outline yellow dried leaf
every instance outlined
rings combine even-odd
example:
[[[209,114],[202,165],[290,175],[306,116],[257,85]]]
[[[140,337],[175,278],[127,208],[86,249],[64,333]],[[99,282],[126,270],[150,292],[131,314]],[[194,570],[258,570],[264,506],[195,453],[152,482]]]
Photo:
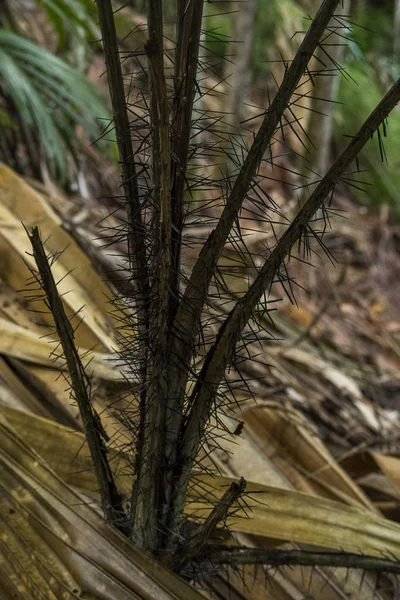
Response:
[[[303,307],[290,306],[287,312],[288,316],[298,325],[306,329],[310,326],[313,320],[313,314],[308,310]]]
[[[28,330],[0,317],[0,354],[20,359],[35,364],[43,365],[59,369],[64,371],[65,367],[63,358],[58,356],[59,352],[56,351],[59,342],[54,341],[54,337],[46,338],[41,337],[38,333]],[[113,355],[102,354],[81,349],[81,354],[88,357],[84,362],[88,362],[87,372],[100,378],[113,381],[122,380],[121,370],[117,365],[117,357]],[[51,356],[53,350],[56,354]]]
[[[72,600],[80,597],[90,600],[151,600],[201,600],[201,596],[183,581],[157,564],[148,556],[136,549],[132,543],[113,528],[107,525],[95,510],[56,475],[36,452],[14,431],[0,413],[0,564],[2,597],[29,600],[39,597],[43,600]]]
[[[283,541],[287,540],[301,544],[307,544],[319,547],[380,556],[391,555],[400,558],[400,525],[377,516],[372,511],[359,507],[351,506],[297,492],[249,483],[247,490],[250,496],[246,500],[246,506],[235,511],[235,516],[228,518],[228,525],[232,531]],[[28,433],[34,419],[36,434],[29,437],[29,442],[59,474],[68,478],[72,476],[68,470],[74,462],[76,467],[83,466],[82,487],[88,491],[96,491],[90,485],[96,485],[88,470],[88,455],[83,454],[81,460],[75,452],[77,445],[83,446],[84,437],[80,434],[30,415],[25,415],[21,418],[14,416],[14,426],[21,437]],[[196,518],[205,518],[212,508],[216,497],[221,497],[234,478],[212,476],[194,476],[190,494],[190,499],[186,509],[187,514]],[[58,439],[63,439],[63,444],[59,443],[58,456],[53,455],[53,449]],[[79,467],[75,472],[75,485],[79,486]],[[49,442],[43,441],[45,431]]]
[[[267,487],[249,483],[247,488],[250,498],[246,498],[246,507],[235,511],[235,516],[227,520],[231,530],[248,534],[266,537],[282,541],[287,540],[301,544],[307,544],[319,547],[378,556],[391,556],[400,558],[400,525],[377,516],[371,511],[353,506],[348,506],[330,500],[319,498],[296,492]],[[221,496],[233,480],[232,478],[202,476],[195,479],[199,482],[199,487],[193,486],[190,503],[187,507],[187,512],[195,517],[204,517],[209,513],[212,496]],[[210,493],[205,495],[204,488],[209,485]]]
[[[0,275],[12,289],[17,290],[25,288],[30,274],[25,262],[31,267],[35,266],[31,253],[30,243],[22,222],[27,228],[39,226],[46,250],[50,254],[62,252],[52,269],[70,316],[80,311],[78,319],[84,319],[77,331],[77,341],[79,346],[90,347],[99,344],[101,350],[110,351],[116,347],[113,322],[109,315],[110,309],[109,300],[113,293],[94,269],[89,258],[78,246],[68,233],[64,230],[60,219],[48,205],[46,197],[35,190],[9,168],[0,164],[0,248],[2,259],[0,267]]]

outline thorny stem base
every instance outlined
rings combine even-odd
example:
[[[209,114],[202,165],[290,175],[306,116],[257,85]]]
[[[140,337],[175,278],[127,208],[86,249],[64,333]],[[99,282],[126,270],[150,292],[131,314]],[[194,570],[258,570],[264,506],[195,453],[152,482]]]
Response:
[[[175,553],[171,547],[163,554],[164,561],[173,570],[179,573],[184,571],[185,567],[202,552],[217,526],[225,521],[233,504],[245,493],[246,482],[242,477],[237,483],[233,482],[209,515],[202,525],[198,527],[194,535],[184,543],[177,547]]]

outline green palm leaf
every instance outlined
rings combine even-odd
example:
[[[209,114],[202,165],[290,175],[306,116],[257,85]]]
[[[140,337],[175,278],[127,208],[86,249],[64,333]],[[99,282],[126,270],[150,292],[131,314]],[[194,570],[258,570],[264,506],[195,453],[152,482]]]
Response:
[[[71,157],[75,160],[84,147],[76,136],[76,130],[79,125],[90,139],[95,139],[100,135],[102,128],[99,118],[109,117],[106,108],[92,87],[81,74],[50,53],[15,33],[5,30],[0,30],[0,92],[10,117],[18,121],[21,135],[31,144],[33,139],[37,146],[50,171],[61,180],[65,180],[67,176],[67,164]]]
[[[85,64],[85,58],[91,49],[90,44],[95,40],[99,40],[100,34],[94,18],[96,12],[94,3],[87,0],[36,0],[37,4],[44,10],[58,37],[58,50],[62,52],[68,51],[69,56],[73,63],[82,71]]]

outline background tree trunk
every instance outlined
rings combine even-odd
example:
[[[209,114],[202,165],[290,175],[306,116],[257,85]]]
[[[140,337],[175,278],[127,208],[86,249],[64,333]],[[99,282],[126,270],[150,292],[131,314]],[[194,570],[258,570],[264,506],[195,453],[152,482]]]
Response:
[[[304,174],[310,177],[309,183],[315,182],[326,173],[331,162],[331,150],[335,105],[338,95],[341,74],[340,69],[345,47],[346,41],[339,36],[346,36],[346,31],[342,29],[336,34],[332,34],[330,40],[326,39],[326,44],[333,44],[324,48],[318,48],[316,55],[317,59],[315,69],[319,71],[326,69],[326,73],[316,77],[312,94],[312,101],[310,118],[308,128],[308,134],[311,142],[314,146],[310,144],[308,158],[311,163],[306,169]],[[340,14],[349,15],[351,8],[351,0],[344,0]],[[306,187],[302,200],[302,204],[309,194]],[[333,26],[339,26],[336,21]]]
[[[394,27],[394,55],[397,61],[400,61],[400,0],[395,0],[395,4]]]
[[[248,0],[238,4],[239,9],[235,16],[235,23],[234,40],[236,48],[235,65],[227,62],[227,71],[229,75],[233,71],[233,75],[227,80],[230,86],[227,107],[229,125],[239,128],[242,120],[246,118],[246,109],[245,104],[248,99],[249,88],[251,81],[250,61],[254,28],[257,6],[257,0]]]

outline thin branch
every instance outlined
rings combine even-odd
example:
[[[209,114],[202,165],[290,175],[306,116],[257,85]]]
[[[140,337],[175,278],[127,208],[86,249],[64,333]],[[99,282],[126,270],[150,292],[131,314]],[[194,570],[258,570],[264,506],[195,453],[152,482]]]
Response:
[[[211,536],[215,530],[218,524],[225,521],[232,506],[244,493],[246,486],[246,482],[244,478],[240,478],[239,482],[233,482],[217,504],[213,509],[203,524],[198,527],[194,535],[188,541],[181,545],[181,546],[173,556],[168,549],[166,553],[170,555],[171,567],[175,572],[183,572],[184,568],[188,564],[201,554]]]
[[[170,325],[175,315],[179,300],[181,243],[184,213],[184,199],[189,152],[189,146],[192,127],[192,115],[196,89],[197,68],[204,0],[198,0],[187,3],[187,0],[178,0],[177,11],[177,44],[176,48],[174,82],[175,88],[172,119],[171,168],[171,209],[172,213],[171,234],[171,259],[169,280],[170,296],[169,319]],[[166,407],[165,448],[165,458],[166,462],[165,477],[166,508],[170,505],[173,487],[172,476],[177,453],[178,437],[182,422],[182,415],[183,409],[181,399],[178,395],[172,394],[170,387]]]
[[[164,70],[162,0],[147,0],[148,14],[148,39],[145,45],[145,49],[148,60],[149,70],[150,118],[152,144],[152,170],[154,190],[154,207],[157,217],[157,224],[156,255],[161,252],[160,268],[167,270],[167,284],[163,283],[161,287],[168,289],[168,279],[170,259],[171,210],[170,199],[170,141],[169,110]],[[161,277],[165,278],[165,274],[161,273]]]
[[[135,155],[133,147],[125,95],[124,85],[111,0],[96,0],[98,9],[100,25],[102,34],[107,74],[122,174],[122,183],[127,202],[128,230],[127,241],[131,275],[134,284],[133,289],[137,320],[136,325],[136,335],[138,342],[140,379],[143,385],[140,391],[140,403],[143,413],[146,399],[146,390],[144,384],[147,379],[147,365],[149,314],[150,284],[147,263],[146,240],[145,230],[142,220],[141,205],[135,163]],[[143,432],[141,428],[138,438],[137,449],[139,453],[143,442]],[[127,285],[123,290],[126,296],[132,287]]]
[[[233,566],[246,565],[289,566],[331,567],[336,568],[371,570],[396,574],[400,574],[400,562],[377,557],[343,552],[325,552],[297,550],[264,549],[211,546],[206,548],[203,554],[194,559],[197,562],[210,562],[215,565],[226,565]]]
[[[188,3],[187,0],[178,0],[177,13],[177,43],[176,47],[174,80],[175,88],[172,122],[172,153],[173,159],[171,176],[172,184],[171,200],[172,204],[172,227],[171,231],[172,243],[172,253],[170,283],[170,288],[175,296],[175,302],[171,312],[171,320],[175,315],[176,301],[179,295],[179,286],[181,241],[184,213],[184,195],[192,121],[192,115],[196,89],[196,80],[204,0],[193,1]]]
[[[165,375],[169,322],[168,314],[169,306],[169,278],[171,255],[170,146],[169,110],[164,69],[163,42],[163,17],[161,0],[148,0],[148,39],[145,45],[149,68],[150,119],[152,142],[152,170],[154,190],[155,242],[155,254],[158,258],[157,271],[152,291],[151,304],[151,320],[149,327],[148,379],[149,383],[141,418],[144,432],[143,442],[139,449],[138,463],[139,469],[132,496],[133,531],[135,542],[150,551],[155,551],[160,545],[159,539],[162,534],[162,507],[165,503],[162,474],[164,470],[165,411],[168,398],[168,388]]]
[[[305,36],[290,66],[287,70],[282,83],[274,99],[265,114],[264,119],[236,179],[216,228],[211,233],[202,249],[192,272],[175,319],[176,335],[173,349],[181,364],[177,373],[173,373],[173,395],[178,396],[184,389],[192,353],[192,346],[199,327],[201,314],[207,295],[209,286],[222,251],[239,213],[264,154],[267,149],[288,105],[322,36],[338,5],[340,0],[324,0],[317,14]]]
[[[74,331],[64,309],[40,236],[38,228],[33,227],[31,234],[28,233],[39,274],[35,276],[46,294],[47,302],[55,323],[56,330],[62,346],[73,391],[82,419],[83,427],[93,463],[94,469],[100,490],[102,508],[107,521],[126,533],[125,528],[125,514],[122,507],[122,499],[116,487],[108,460],[103,431],[99,417],[92,407],[89,392],[89,383],[74,340]]]
[[[143,345],[146,343],[148,323],[148,300],[150,292],[149,275],[147,266],[145,236],[145,231],[143,226],[134,152],[126,103],[123,77],[119,55],[119,51],[111,0],[97,0],[100,27],[102,35],[109,89],[111,100],[122,174],[122,183],[127,202],[127,207],[129,228],[128,239],[129,257],[131,265],[131,271],[134,278],[137,291],[138,327]]]
[[[204,432],[215,395],[226,368],[230,363],[237,343],[246,325],[264,293],[268,292],[284,260],[290,253],[293,246],[302,237],[314,215],[366,143],[385,121],[389,114],[400,100],[400,78],[388,92],[365,122],[357,134],[335,162],[283,235],[265,262],[257,277],[244,296],[240,298],[221,326],[214,344],[207,354],[190,402],[192,406],[183,436],[180,457],[182,469],[175,493],[176,502],[182,503],[185,497],[193,463],[196,457]],[[182,511],[182,505],[174,507],[176,511]]]

